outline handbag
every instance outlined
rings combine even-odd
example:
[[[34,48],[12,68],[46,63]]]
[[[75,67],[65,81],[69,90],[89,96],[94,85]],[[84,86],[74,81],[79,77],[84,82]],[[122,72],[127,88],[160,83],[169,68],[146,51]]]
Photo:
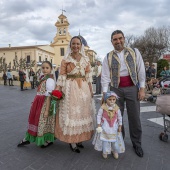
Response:
[[[154,88],[152,91],[152,95],[155,96],[157,96],[161,94],[161,89],[159,88]]]

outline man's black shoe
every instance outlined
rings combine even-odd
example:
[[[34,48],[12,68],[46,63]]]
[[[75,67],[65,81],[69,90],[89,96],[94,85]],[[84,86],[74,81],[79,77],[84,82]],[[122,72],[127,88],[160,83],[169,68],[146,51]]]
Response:
[[[143,154],[143,149],[140,147],[134,145],[133,147],[135,150],[135,152],[139,157],[143,157],[144,153]]]

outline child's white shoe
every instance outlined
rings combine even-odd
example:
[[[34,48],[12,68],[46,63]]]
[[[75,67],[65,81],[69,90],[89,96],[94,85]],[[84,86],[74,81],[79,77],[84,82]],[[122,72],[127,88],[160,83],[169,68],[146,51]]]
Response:
[[[107,154],[105,154],[103,153],[102,155],[104,159],[107,159]]]
[[[118,159],[119,156],[118,153],[114,152],[112,152],[114,158],[117,159]]]

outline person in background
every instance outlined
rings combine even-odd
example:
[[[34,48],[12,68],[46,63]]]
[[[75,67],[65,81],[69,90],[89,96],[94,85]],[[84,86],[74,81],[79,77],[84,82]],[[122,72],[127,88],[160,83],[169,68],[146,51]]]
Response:
[[[149,62],[145,62],[145,66],[146,78],[150,78],[151,76],[151,67],[149,66]]]
[[[19,70],[19,78],[21,91],[24,91],[23,87],[25,79],[25,74],[21,68]]]
[[[96,94],[101,94],[101,75],[102,69],[101,62],[99,61],[97,61],[97,68],[96,81]]]
[[[152,92],[154,87],[153,84],[153,79],[152,78],[148,78],[146,79],[145,90],[145,95],[144,100],[147,101],[153,101],[153,97]]]
[[[9,86],[14,86],[13,83],[12,75],[10,69],[9,69],[7,73],[7,77],[9,84]]]
[[[27,90],[29,86],[30,87],[31,87],[31,83],[30,82],[27,68],[24,68],[23,70],[25,74],[25,77],[24,86],[23,86],[25,90]]]
[[[151,76],[152,78],[156,78],[156,72],[155,65],[153,63],[150,70]]]
[[[160,76],[158,79],[157,77],[157,82],[155,86],[158,88],[162,87],[161,84],[161,82],[162,78]]]
[[[158,79],[154,78],[152,78],[153,88],[158,87],[157,84],[158,86]]]
[[[55,72],[56,81],[57,81],[59,73],[60,66],[59,68],[58,66]]]
[[[29,74],[29,79],[31,83],[31,88],[34,89],[34,79],[35,73],[31,67]]]
[[[165,66],[160,74],[162,77],[162,78],[166,78],[166,77],[170,76],[170,71],[166,69],[168,68]]]
[[[93,82],[96,83],[96,77],[98,68],[97,63],[97,61],[95,61],[95,64],[93,70]]]
[[[7,76],[5,70],[3,74],[4,85],[7,85]]]

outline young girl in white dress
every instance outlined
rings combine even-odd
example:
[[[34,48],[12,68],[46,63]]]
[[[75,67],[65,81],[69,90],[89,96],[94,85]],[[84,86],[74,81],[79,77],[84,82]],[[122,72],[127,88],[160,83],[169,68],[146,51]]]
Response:
[[[117,159],[118,159],[118,155],[119,153],[123,153],[125,151],[125,147],[121,132],[122,130],[122,118],[121,113],[119,108],[115,102],[118,97],[114,92],[106,92],[104,98],[104,102],[98,112],[97,117],[97,122],[98,128],[96,129],[96,133],[93,142],[95,150],[102,151],[102,157],[106,159],[109,153],[110,155],[112,151],[112,153],[114,158]]]

